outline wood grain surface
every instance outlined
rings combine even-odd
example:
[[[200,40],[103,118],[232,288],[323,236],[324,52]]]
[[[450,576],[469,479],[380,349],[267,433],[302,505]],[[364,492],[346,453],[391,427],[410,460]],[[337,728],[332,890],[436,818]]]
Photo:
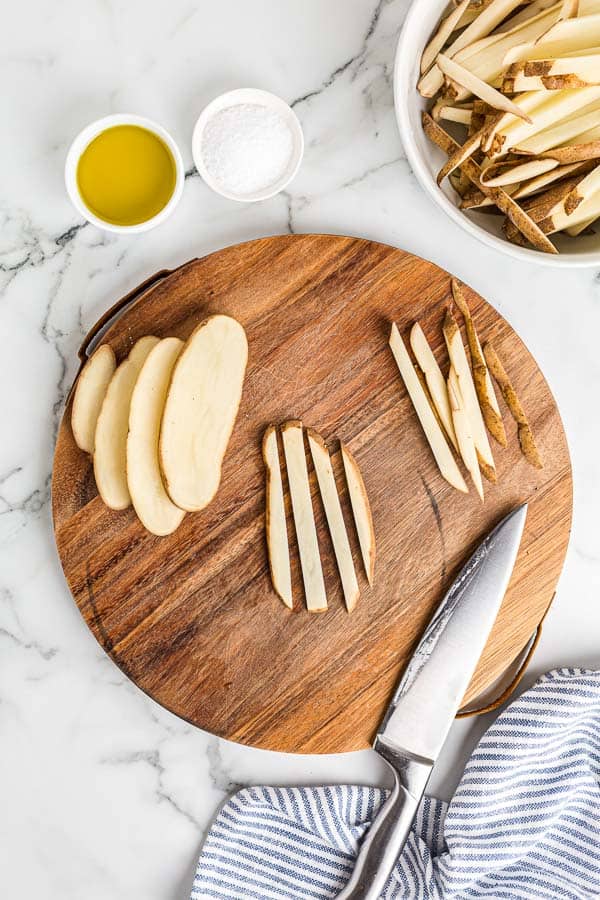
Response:
[[[393,319],[403,334],[418,317],[443,368],[448,365],[440,323],[451,298],[449,275],[438,267],[392,247],[360,239],[321,235],[273,237],[235,246],[189,263],[145,292],[105,333],[120,361],[138,337],[148,334],[186,338],[202,318],[217,311],[235,316],[246,328],[250,347],[248,368],[239,415],[224,463],[221,486],[213,503],[203,512],[187,515],[177,533],[161,539],[145,532],[132,511],[110,512],[97,496],[90,459],[76,448],[71,434],[69,401],[58,435],[53,476],[53,513],[57,547],[69,587],[86,622],[115,663],[157,702],[205,730],[242,743],[275,750],[326,753],[367,747],[402,669],[425,624],[466,557],[491,526],[520,501],[529,500],[530,510],[517,565],[498,619],[465,700],[472,700],[501,674],[525,646],[550,603],[566,552],[572,511],[572,482],[567,444],[556,404],[535,361],[504,319],[474,291],[464,288],[482,341],[493,340],[528,413],[546,467],[539,473],[519,453],[515,425],[500,399],[510,444],[505,451],[492,441],[500,483],[485,483],[486,501],[482,506],[473,488],[466,497],[449,487],[438,473],[386,342]],[[346,496],[342,496],[362,595],[352,616],[346,610],[312,470],[312,488],[330,609],[313,616],[305,610],[296,551],[293,555],[294,611],[287,610],[270,585],[264,531],[265,478],[260,440],[266,424],[299,417],[328,440],[339,485],[343,485],[337,438],[345,442],[359,461],[372,505],[378,548],[374,588],[367,586]]]

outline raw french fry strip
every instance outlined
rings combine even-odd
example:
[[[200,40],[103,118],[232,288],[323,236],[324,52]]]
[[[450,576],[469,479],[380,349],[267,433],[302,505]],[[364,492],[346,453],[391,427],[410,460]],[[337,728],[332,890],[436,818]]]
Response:
[[[266,429],[263,439],[262,449],[266,472],[266,532],[269,562],[273,587],[281,599],[288,608],[293,609],[293,602],[288,538],[282,480],[277,442],[277,435],[275,426],[271,425]]]
[[[394,322],[392,325],[389,343],[401,375],[441,474],[450,485],[465,493],[469,491],[460,471],[442,430],[433,412],[426,394],[416,374],[411,360],[403,340]]]
[[[308,439],[321,497],[330,533],[348,612],[352,612],[355,607],[359,597],[359,588],[354,567],[351,551],[333,471],[329,452],[322,436],[312,429],[308,428],[307,433]]]
[[[513,147],[513,152],[521,154],[528,154],[535,155],[551,148],[562,145],[571,139],[576,138],[597,124],[599,115],[600,101],[594,103],[587,107],[579,114],[567,120],[561,120],[556,124],[539,132],[530,138],[520,142]]]
[[[351,453],[341,441],[340,446],[345,474],[364,567],[369,584],[373,584],[376,555],[375,536],[369,500],[359,466]]]
[[[460,389],[460,394],[463,399],[482,473],[492,483],[496,482],[495,464],[489,443],[485,426],[473,380],[459,328],[452,314],[447,310],[444,322],[443,329],[451,364],[455,369]]]
[[[483,503],[484,497],[483,488],[477,455],[471,428],[471,423],[464,403],[455,369],[451,365],[447,385],[455,430],[457,435],[461,456],[466,467],[470,474],[479,496]]]
[[[471,123],[472,116],[473,114],[471,110],[459,107],[445,105],[441,105],[438,115],[438,118],[457,123],[467,125]]]
[[[421,73],[424,74],[434,63],[437,56],[454,30],[459,26],[461,19],[469,4],[470,0],[462,0],[441,23],[439,28],[423,52],[421,60]]]
[[[490,433],[501,446],[506,447],[507,439],[499,407],[480,343],[468,305],[461,288],[456,279],[452,279],[452,290],[454,299],[464,319],[471,357],[474,383],[484,421]]]
[[[327,610],[327,601],[321,563],[317,534],[314,519],[304,447],[302,422],[293,420],[283,424],[281,428],[292,507],[304,585],[307,608],[309,612],[318,612]]]
[[[576,225],[567,227],[565,231],[568,235],[572,237],[576,237],[581,234],[587,231],[590,227],[596,220],[598,216],[593,216]],[[595,233],[592,228],[590,233]]]
[[[418,322],[413,325],[410,334],[410,343],[415,357],[424,375],[429,394],[444,429],[454,448],[458,451],[458,445],[454,429],[452,415],[448,395],[447,384],[428,342]]]
[[[501,163],[491,165],[482,172],[481,182],[489,186],[503,186],[512,185],[546,173],[558,167],[559,163],[553,159],[539,159],[515,165],[513,163]]]
[[[582,203],[600,189],[600,165],[598,165],[578,183],[567,196],[564,201],[564,208],[567,215],[571,215],[577,208]]]
[[[500,188],[493,188],[483,187],[483,191],[510,220],[533,245],[545,252],[556,254],[557,250],[538,227],[516,203]],[[448,155],[454,152],[459,146],[456,141],[425,112],[422,116],[424,131],[429,138]],[[481,168],[473,159],[468,159],[462,164],[461,169],[478,188],[482,187],[480,183]]]
[[[585,201],[580,204],[570,215],[565,212],[563,202],[558,203],[548,215],[539,222],[539,226],[544,232],[548,234],[563,230],[568,227],[574,227],[592,218],[597,218],[600,214],[600,191],[597,191]]]
[[[518,436],[522,452],[530,464],[539,469],[543,468],[543,463],[535,443],[530,426],[520,401],[500,360],[493,346],[488,342],[484,347],[484,354],[490,371],[497,383],[502,393],[506,403],[518,427]]]
[[[585,173],[593,164],[588,161],[581,163],[576,163],[564,166],[559,166],[547,173],[523,184],[511,195],[515,200],[530,197],[540,192],[551,184],[566,179],[568,176],[578,172]]]
[[[541,156],[545,158],[550,158],[555,160],[562,164],[567,164],[585,160],[598,159],[600,156],[600,139],[591,142],[558,148],[544,152]]]
[[[511,113],[516,116],[531,124],[533,120],[519,106],[455,61],[440,53],[437,59],[437,65],[446,76],[483,100],[491,106],[496,109]]]

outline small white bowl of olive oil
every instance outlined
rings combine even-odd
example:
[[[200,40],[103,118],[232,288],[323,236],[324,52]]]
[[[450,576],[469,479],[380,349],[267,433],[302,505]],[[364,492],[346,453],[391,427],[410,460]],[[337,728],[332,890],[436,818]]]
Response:
[[[122,114],[108,116],[90,124],[77,135],[68,152],[65,167],[65,179],[68,194],[77,211],[91,223],[101,229],[122,233],[138,233],[146,231],[165,221],[179,202],[184,184],[184,168],[180,152],[174,140],[163,127],[142,116]]]

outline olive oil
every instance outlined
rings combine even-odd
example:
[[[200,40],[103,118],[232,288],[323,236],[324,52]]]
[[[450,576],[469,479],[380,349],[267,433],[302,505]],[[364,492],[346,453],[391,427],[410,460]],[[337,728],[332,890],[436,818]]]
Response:
[[[123,226],[136,225],[147,221],[155,216],[166,206],[174,191],[176,182],[176,170],[175,161],[169,148],[160,137],[148,129],[135,125],[118,125],[106,129],[94,138],[86,148],[80,158],[77,169],[77,184],[83,202],[94,215],[110,224]]]

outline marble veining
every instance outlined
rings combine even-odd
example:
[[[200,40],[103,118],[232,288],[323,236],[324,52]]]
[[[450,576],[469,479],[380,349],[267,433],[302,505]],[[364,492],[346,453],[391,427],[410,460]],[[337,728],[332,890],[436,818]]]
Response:
[[[66,588],[54,549],[49,502],[53,445],[64,403],[76,369],[77,350],[89,328],[112,302],[153,272],[235,242],[269,234],[314,231],[355,234],[405,247],[450,269],[490,299],[520,333],[544,370],[561,408],[571,446],[575,478],[575,514],[572,544],[556,599],[527,680],[555,665],[598,666],[600,560],[596,511],[600,505],[598,396],[600,392],[600,270],[560,271],[508,260],[464,235],[423,195],[408,167],[395,124],[391,78],[396,37],[406,10],[407,0],[309,0],[296,4],[262,0],[226,0],[209,6],[182,0],[91,0],[87,3],[24,0],[3,10],[0,56],[2,122],[0,208],[0,405],[0,863],[3,895],[15,900],[182,900],[187,897],[202,834],[227,793],[245,784],[350,781],[379,783],[386,777],[381,764],[368,752],[340,757],[293,757],[242,748],[201,732],[157,706],[123,676],[89,634]],[[62,169],[70,140],[88,121],[118,110],[150,116],[169,128],[183,152],[187,180],[181,205],[167,224],[143,236],[125,237],[102,233],[78,219],[65,194]],[[278,92],[294,106],[306,135],[303,167],[286,192],[259,205],[234,204],[210,192],[191,163],[192,124],[205,104],[220,91],[245,85]],[[434,777],[433,790],[448,797],[465,758],[487,722],[457,722]]]

